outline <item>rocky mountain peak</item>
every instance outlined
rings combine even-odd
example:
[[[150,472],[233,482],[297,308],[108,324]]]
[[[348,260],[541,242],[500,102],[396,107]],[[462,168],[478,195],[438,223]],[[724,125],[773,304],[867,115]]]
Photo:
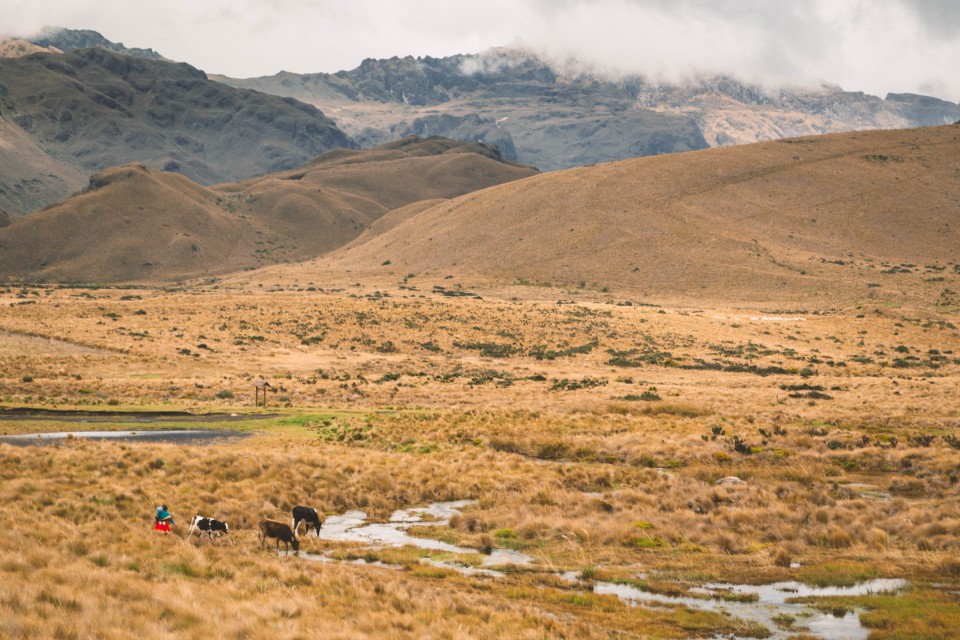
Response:
[[[53,28],[27,40],[40,47],[52,47],[65,52],[88,48],[97,47],[140,58],[155,60],[165,59],[159,53],[152,49],[134,48],[128,48],[123,43],[110,41],[98,32],[91,30],[79,30],[59,28]]]

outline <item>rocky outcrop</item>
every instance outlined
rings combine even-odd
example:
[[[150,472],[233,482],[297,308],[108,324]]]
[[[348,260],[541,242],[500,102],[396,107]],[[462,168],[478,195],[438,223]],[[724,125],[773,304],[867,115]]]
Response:
[[[62,52],[66,52],[93,47],[98,47],[136,57],[153,60],[165,59],[159,53],[149,48],[129,48],[120,43],[114,43],[95,31],[89,30],[57,29],[50,29],[38,36],[30,38],[31,42],[39,47],[56,49]]]
[[[947,124],[960,117],[960,105],[930,97],[911,94],[889,94],[885,99],[860,92],[845,91],[837,86],[770,88],[746,84],[729,77],[699,79],[682,85],[639,83],[637,94],[637,105],[664,113],[687,115],[695,120],[711,146],[726,146],[789,137],[859,130],[896,129]]]
[[[421,137],[441,136],[464,142],[477,142],[496,146],[504,159],[514,161],[518,160],[515,144],[508,130],[496,122],[482,118],[476,114],[457,116],[449,114],[437,114],[415,119],[411,124],[403,121],[384,130],[368,128],[355,135],[355,140],[364,147],[374,146],[395,139],[413,135]]]

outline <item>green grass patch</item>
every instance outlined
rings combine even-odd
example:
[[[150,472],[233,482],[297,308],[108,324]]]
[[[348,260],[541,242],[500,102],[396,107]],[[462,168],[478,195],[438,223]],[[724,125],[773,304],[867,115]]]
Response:
[[[845,598],[807,598],[802,601],[814,603],[817,608],[830,612],[846,609],[866,609],[860,616],[861,624],[870,630],[870,640],[944,640],[956,638],[960,623],[960,602],[948,593],[928,588],[909,588],[901,592]]]
[[[928,589],[915,589],[899,595],[890,594],[871,596],[856,599],[856,604],[870,610],[861,615],[861,623],[871,631],[871,640],[904,639],[918,639],[922,638],[930,640],[956,638],[957,631],[960,627],[960,602],[945,593]]]
[[[190,578],[197,578],[203,575],[199,570],[187,563],[183,562],[179,562],[177,563],[166,563],[162,565],[162,570],[168,574]]]
[[[837,561],[818,565],[803,566],[798,572],[797,579],[806,584],[818,587],[848,587],[880,577],[879,573],[873,566],[853,561]]]
[[[628,539],[628,545],[635,548],[646,549],[659,549],[669,547],[668,543],[659,537],[651,536],[636,536]]]

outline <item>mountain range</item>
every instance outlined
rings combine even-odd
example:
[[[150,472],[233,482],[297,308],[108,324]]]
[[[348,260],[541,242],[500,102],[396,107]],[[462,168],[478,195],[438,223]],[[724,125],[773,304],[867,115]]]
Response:
[[[295,100],[231,87],[209,80],[203,72],[186,64],[136,57],[97,46],[63,53],[44,52],[0,59],[0,110],[5,158],[45,156],[47,160],[9,171],[1,170],[15,162],[0,161],[0,206],[12,213],[23,214],[64,198],[76,184],[76,176],[131,162],[180,173],[204,185],[294,168],[330,149],[358,146],[315,107]]]
[[[241,80],[217,76],[221,82],[294,98],[320,106],[363,146],[403,135],[427,133],[490,142],[515,151],[515,159],[548,171],[635,157],[799,136],[856,130],[902,128],[948,124],[960,120],[960,105],[930,97],[907,94],[890,94],[883,99],[833,86],[764,88],[724,76],[694,78],[682,84],[655,82],[640,76],[613,76],[601,72],[563,71],[532,53],[514,49],[497,49],[476,55],[366,60],[353,70],[334,73],[296,74],[282,72],[272,76]]]
[[[294,168],[330,148],[371,147],[411,135],[444,137],[496,145],[505,159],[553,170],[623,159],[819,133],[938,125],[960,120],[960,105],[924,96],[892,93],[883,99],[830,86],[770,89],[723,77],[699,78],[679,85],[653,82],[638,76],[615,77],[596,72],[565,71],[527,51],[502,48],[475,55],[367,60],[355,69],[336,73],[296,74],[282,72],[270,77],[239,79],[208,75],[188,65],[171,62],[152,49],[128,48],[93,31],[59,29],[32,38],[6,41],[0,48],[0,100],[0,145],[17,151],[0,157],[0,207],[17,216],[61,200],[84,184],[89,173],[132,162],[176,172],[204,185]],[[16,155],[31,159],[22,165],[8,160]]]
[[[51,28],[28,40],[34,45],[53,52],[67,52],[94,47],[101,48],[135,57],[153,60],[161,60],[166,59],[153,49],[129,48],[122,43],[112,42],[96,31],[90,30],[84,30]]]
[[[955,305],[960,219],[960,130],[958,105],[923,96],[892,94],[883,99],[830,87],[773,91],[719,77],[673,86],[632,78],[609,80],[595,74],[565,75],[530,54],[511,50],[447,58],[367,60],[355,70],[333,74],[285,74],[250,80],[212,79],[189,65],[161,59],[149,49],[130,54],[122,46],[82,48],[88,35],[10,46],[17,56],[0,60],[0,277],[16,280],[74,282],[166,282],[218,277],[233,283],[395,282],[412,274],[442,283],[453,277],[503,285],[540,284],[692,299],[814,301],[921,296]],[[530,159],[553,171],[538,175]]]

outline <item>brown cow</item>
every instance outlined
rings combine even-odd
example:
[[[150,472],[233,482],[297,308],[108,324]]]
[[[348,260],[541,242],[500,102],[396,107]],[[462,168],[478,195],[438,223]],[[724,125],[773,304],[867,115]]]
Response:
[[[276,539],[276,548],[279,552],[279,544],[282,540],[285,544],[285,550],[289,551],[289,546],[292,546],[295,554],[299,552],[299,541],[292,529],[288,524],[268,519],[261,519],[258,524],[260,532],[258,537],[262,547],[268,537]]]

